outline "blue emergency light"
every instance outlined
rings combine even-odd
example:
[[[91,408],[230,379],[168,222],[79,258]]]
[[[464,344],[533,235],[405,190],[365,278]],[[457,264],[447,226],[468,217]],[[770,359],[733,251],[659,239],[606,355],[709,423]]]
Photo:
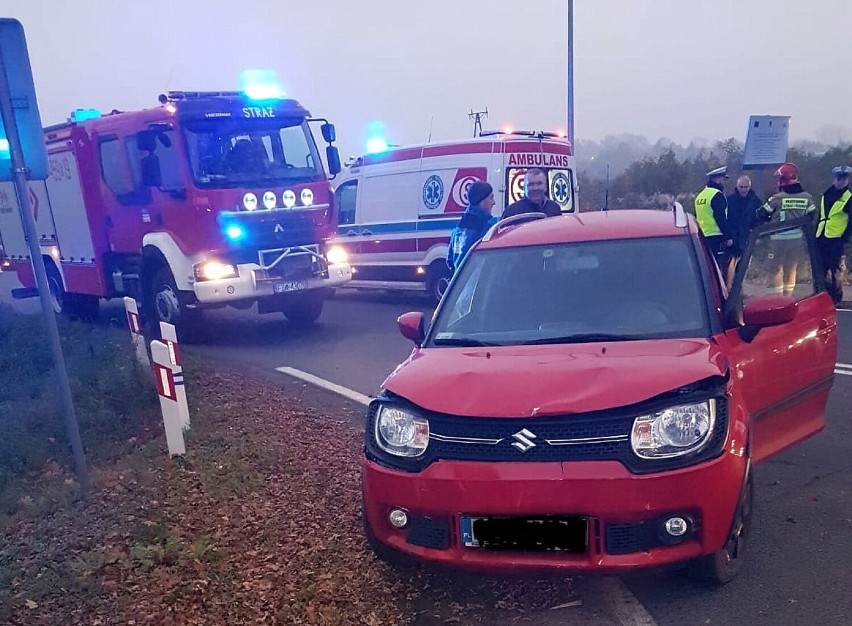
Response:
[[[259,101],[274,100],[278,100],[286,98],[286,92],[277,79],[275,72],[271,70],[250,69],[242,72],[240,78],[243,93],[250,99]]]
[[[237,225],[233,224],[225,228],[225,233],[229,240],[233,242],[239,241],[241,239],[245,236],[245,232],[243,228]]]
[[[373,137],[368,140],[366,146],[366,150],[368,154],[374,154],[386,152],[389,148],[389,144],[384,138],[378,137]]]
[[[102,116],[101,112],[96,109],[85,109],[79,108],[72,111],[71,116],[71,120],[75,122],[82,122],[86,120],[98,118]]]

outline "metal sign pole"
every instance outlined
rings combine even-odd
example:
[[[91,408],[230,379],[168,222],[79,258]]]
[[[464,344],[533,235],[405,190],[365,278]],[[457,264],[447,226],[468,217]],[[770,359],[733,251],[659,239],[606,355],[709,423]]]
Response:
[[[2,53],[0,49],[0,118],[3,122],[10,150],[12,166],[19,203],[19,210],[27,240],[48,333],[50,347],[56,368],[56,373],[67,434],[72,449],[76,475],[84,498],[88,497],[89,489],[89,479],[70,388],[56,320],[51,300],[44,263],[41,255],[35,219],[30,209],[29,190],[26,176],[28,171],[25,164],[19,134],[11,100],[10,88]]]

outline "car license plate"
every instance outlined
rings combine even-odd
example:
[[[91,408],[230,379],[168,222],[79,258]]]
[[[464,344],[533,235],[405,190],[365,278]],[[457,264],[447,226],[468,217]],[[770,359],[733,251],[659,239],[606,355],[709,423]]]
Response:
[[[587,552],[588,538],[588,524],[585,518],[570,516],[542,516],[538,517],[461,517],[461,536],[463,545],[470,548],[532,552],[547,551],[556,551],[580,554]]]
[[[274,293],[286,293],[303,290],[307,289],[307,283],[304,281],[286,281],[288,282],[274,283]]]

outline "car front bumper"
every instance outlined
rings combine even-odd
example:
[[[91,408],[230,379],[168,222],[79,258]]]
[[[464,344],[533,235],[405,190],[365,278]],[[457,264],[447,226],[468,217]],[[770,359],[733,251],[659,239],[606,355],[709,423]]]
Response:
[[[418,474],[396,471],[365,459],[362,468],[365,521],[374,540],[393,550],[433,564],[463,569],[518,573],[538,571],[613,572],[668,565],[715,552],[723,546],[730,529],[746,468],[744,456],[727,451],[721,457],[686,468],[654,474],[636,475],[616,461],[527,463],[436,462]],[[585,552],[492,550],[465,546],[462,539],[462,517],[509,517],[577,516],[587,521],[587,538]],[[675,545],[662,545],[656,538],[664,520],[676,515],[692,520],[686,538]],[[393,508],[406,511],[410,524],[399,530],[390,524],[388,515]]]

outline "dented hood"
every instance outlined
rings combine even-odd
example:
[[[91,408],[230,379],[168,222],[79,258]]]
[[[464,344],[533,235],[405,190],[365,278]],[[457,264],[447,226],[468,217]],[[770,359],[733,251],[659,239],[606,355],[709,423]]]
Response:
[[[633,404],[711,376],[726,374],[727,366],[722,349],[712,340],[667,339],[629,342],[472,348],[441,347],[415,350],[386,380],[383,387],[428,410],[455,415],[493,417],[517,417],[588,412]]]

